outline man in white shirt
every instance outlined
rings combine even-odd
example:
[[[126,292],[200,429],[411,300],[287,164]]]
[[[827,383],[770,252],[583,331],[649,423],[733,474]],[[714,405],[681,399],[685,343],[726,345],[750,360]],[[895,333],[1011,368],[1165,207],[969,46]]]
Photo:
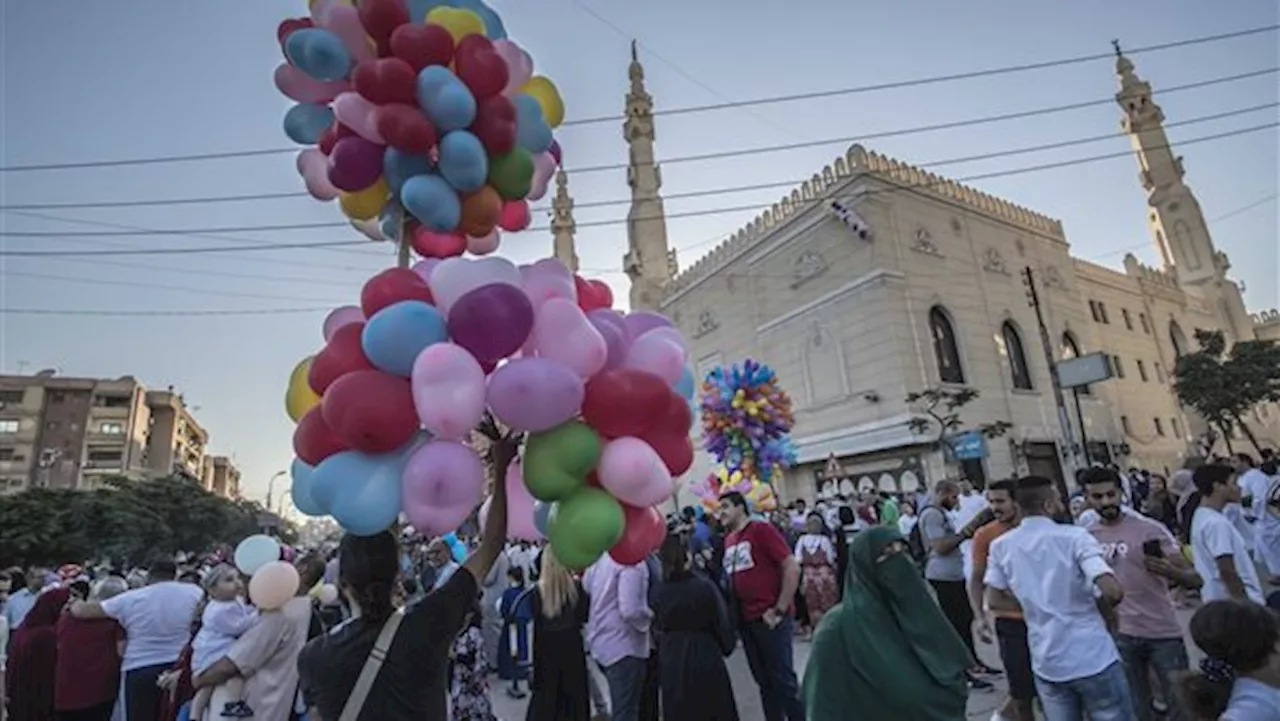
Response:
[[[1018,527],[995,540],[991,545],[985,579],[988,604],[993,611],[1022,609],[1026,621],[1033,669],[1046,721],[1077,721],[1084,716],[1094,721],[1135,721],[1130,691],[1118,651],[1103,614],[1110,614],[1125,595],[1096,540],[1082,527],[1055,523],[1051,517],[1063,509],[1062,502],[1049,479],[1030,475],[1019,480],[1015,496],[1023,518]]]
[[[1223,510],[1233,503],[1239,504],[1241,494],[1234,467],[1223,464],[1208,464],[1194,470],[1193,480],[1200,495],[1199,505],[1194,511],[1189,535],[1196,569],[1204,581],[1201,596],[1204,602],[1229,598],[1264,603],[1264,597],[1260,580],[1245,541],[1236,527],[1224,514]]]

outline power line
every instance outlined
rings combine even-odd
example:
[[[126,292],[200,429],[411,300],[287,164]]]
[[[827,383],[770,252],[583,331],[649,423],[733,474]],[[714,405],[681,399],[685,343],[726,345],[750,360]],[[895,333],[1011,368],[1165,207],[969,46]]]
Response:
[[[1114,95],[1098,99],[924,125],[880,131],[858,135],[792,143],[760,146],[664,158],[661,162],[663,166],[772,153],[922,134],[1042,116],[1113,104]],[[244,202],[301,198],[312,198],[305,190],[284,192],[177,198],[60,203],[0,204],[0,210],[43,210],[171,206],[225,202]],[[1280,73],[1280,67],[1270,67],[1164,88],[1160,92],[1160,96]],[[567,173],[575,177],[587,173],[622,170],[630,167],[626,162],[565,169]],[[549,211],[549,207],[534,208],[534,212]],[[575,207],[590,207],[578,202]],[[1183,123],[1169,123],[1167,127]]]
[[[875,84],[726,102],[654,111],[656,116],[675,116],[784,103],[913,87],[1046,69],[1112,58],[1114,53],[1108,52],[1043,61]],[[279,148],[163,156],[127,159],[20,165],[0,167],[0,172],[26,172],[211,160],[298,152],[299,147]],[[1130,49],[1125,53],[1134,55],[1229,40],[1276,31],[1280,25],[1273,24],[1226,33],[1191,38]],[[620,121],[625,118],[619,114],[565,121],[561,128]]]
[[[72,282],[80,284],[101,285],[120,287],[133,287],[181,292],[203,295],[291,301],[300,302],[332,302],[323,298],[287,296],[259,293],[198,288],[149,282],[144,283],[102,278],[88,278],[64,276],[8,270],[1,272],[0,277],[21,277],[33,279]]]
[[[161,229],[68,232],[50,231],[0,231],[0,237],[21,238],[114,237],[179,235],[185,233],[227,233],[307,230],[348,227],[346,222],[325,222],[263,226],[232,226],[219,228]],[[1111,139],[1118,136],[1104,135],[1025,147],[924,163],[923,167],[934,167],[992,159],[1030,153]],[[960,182],[998,177],[1133,155],[1133,150],[1058,162],[1027,168],[1017,168],[961,178]],[[804,180],[790,180],[770,183],[693,191],[668,197],[667,199],[702,197],[796,185]],[[1204,122],[1280,106],[1274,102],[1168,124],[1166,127]],[[761,208],[758,204],[728,208],[715,208],[666,214],[661,219],[694,217]],[[1276,127],[1276,122],[1233,131],[1181,141],[1179,145],[1209,141]],[[348,245],[368,245],[368,240],[326,244],[264,244],[247,247],[259,249],[333,247]],[[577,227],[598,227],[627,223],[628,219],[577,222]],[[600,202],[599,206],[631,202],[627,200]],[[530,227],[528,231],[546,231],[550,226]],[[173,249],[173,252],[191,252],[196,249]],[[0,255],[23,253],[4,251]],[[660,219],[655,217],[638,220]]]
[[[0,315],[78,316],[113,317],[142,317],[233,316],[251,316],[330,312],[333,306],[321,307],[235,310],[229,309],[179,311],[173,310],[150,310],[128,311],[79,309],[69,310],[0,307]]]

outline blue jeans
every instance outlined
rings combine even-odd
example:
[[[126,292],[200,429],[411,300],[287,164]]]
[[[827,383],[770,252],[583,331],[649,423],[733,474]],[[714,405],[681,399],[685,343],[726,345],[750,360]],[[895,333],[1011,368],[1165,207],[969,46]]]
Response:
[[[763,620],[743,622],[740,629],[745,655],[752,674],[759,688],[766,721],[805,721],[805,706],[799,695],[799,684],[794,670],[793,651],[794,621],[789,615],[771,630]]]
[[[608,683],[612,710],[612,720],[617,721],[638,721],[648,661],[644,658],[626,657],[603,669]]]
[[[1123,662],[1117,661],[1099,673],[1088,677],[1061,682],[1051,682],[1037,676],[1036,685],[1046,721],[1132,721],[1136,721]]]
[[[1119,634],[1116,638],[1118,649],[1124,663],[1136,715],[1139,721],[1154,721],[1155,716],[1151,706],[1152,698],[1150,676],[1153,671],[1169,709],[1166,719],[1170,721],[1185,721],[1174,689],[1177,675],[1188,670],[1189,661],[1183,638],[1155,639],[1141,638]]]

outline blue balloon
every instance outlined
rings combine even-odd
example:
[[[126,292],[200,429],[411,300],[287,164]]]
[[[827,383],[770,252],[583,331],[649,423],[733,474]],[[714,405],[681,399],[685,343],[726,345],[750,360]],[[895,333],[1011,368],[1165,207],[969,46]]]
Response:
[[[543,116],[540,104],[533,98],[522,92],[511,99],[516,108],[517,124],[517,144],[534,155],[547,151],[551,146],[553,140],[552,131]]]
[[[460,540],[455,532],[450,532],[441,537],[449,547],[453,557],[456,562],[461,563],[465,562],[467,554],[467,549],[465,544]]]
[[[534,507],[533,519],[535,527],[544,537],[548,537],[548,528],[551,514],[555,504],[542,501],[536,501]]]
[[[340,38],[335,34],[325,29],[312,27],[294,31],[289,34],[285,42],[284,52],[290,63],[314,79],[322,81],[335,81],[348,77],[353,65],[353,59]]]
[[[481,0],[454,0],[453,6],[459,8],[470,10],[475,13],[484,21],[486,28],[486,36],[493,41],[504,39],[508,37],[505,27],[498,13]]]
[[[683,370],[680,378],[673,387],[685,399],[692,400],[695,393],[695,383],[693,369],[687,366]]]
[[[406,300],[388,306],[378,311],[367,321],[362,331],[361,342],[365,355],[374,366],[388,373],[403,377],[410,377],[415,359],[424,348],[448,339],[446,320],[438,310],[428,303],[416,300]]]
[[[441,133],[467,128],[475,120],[477,109],[476,100],[468,87],[450,70],[442,66],[429,66],[419,73],[417,87],[417,99],[420,106]]]
[[[346,532],[359,536],[375,535],[389,528],[396,521],[401,509],[401,477],[407,458],[400,452],[377,455],[368,455],[355,451],[346,451],[328,457],[317,466],[312,475],[312,496],[315,501],[325,507]]]
[[[485,185],[489,172],[487,154],[482,142],[473,134],[464,130],[456,130],[445,135],[439,142],[439,172],[460,193],[475,192]]]
[[[448,182],[438,175],[418,175],[407,180],[401,189],[400,198],[402,206],[428,229],[438,232],[453,232],[461,221],[462,206],[457,193]]]
[[[401,221],[403,211],[396,200],[390,200],[382,211],[379,217],[379,229],[383,237],[387,239],[394,240],[400,237]]]
[[[312,476],[315,468],[300,459],[295,458],[291,466],[291,496],[293,504],[298,511],[304,515],[313,517],[326,515],[326,510],[315,501],[312,495]]]
[[[405,181],[414,176],[431,173],[431,164],[426,155],[407,153],[388,146],[384,152],[383,163],[383,176],[393,194],[399,193]]]
[[[287,136],[295,142],[304,145],[314,145],[318,143],[322,134],[334,122],[334,113],[329,106],[311,103],[302,103],[294,106],[286,113],[283,123],[284,130]]]

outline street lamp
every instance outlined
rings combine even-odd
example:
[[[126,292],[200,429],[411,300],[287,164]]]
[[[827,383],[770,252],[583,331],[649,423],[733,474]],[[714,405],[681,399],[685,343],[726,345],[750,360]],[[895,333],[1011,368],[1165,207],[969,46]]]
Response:
[[[288,471],[282,470],[272,475],[269,481],[266,497],[266,510],[270,513],[272,510],[272,504],[274,492],[274,483],[277,478],[288,475]]]

